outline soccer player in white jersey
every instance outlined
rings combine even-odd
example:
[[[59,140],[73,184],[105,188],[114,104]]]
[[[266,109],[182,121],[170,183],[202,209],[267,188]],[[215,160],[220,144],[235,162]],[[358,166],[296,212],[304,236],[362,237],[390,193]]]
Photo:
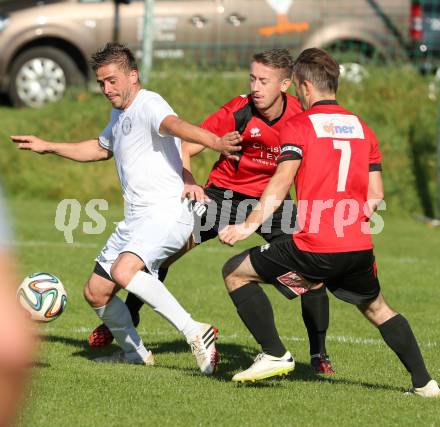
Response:
[[[136,295],[172,324],[186,337],[201,371],[206,374],[214,373],[219,356],[215,348],[216,330],[213,326],[197,322],[179,303],[157,277],[159,267],[163,261],[181,249],[192,233],[193,219],[189,202],[183,197],[182,164],[180,153],[180,138],[198,143],[228,155],[241,149],[237,144],[242,140],[238,132],[232,132],[221,138],[207,131],[179,119],[169,105],[159,94],[141,89],[137,65],[131,50],[117,43],[110,43],[92,56],[91,64],[103,93],[113,106],[110,120],[100,137],[77,143],[56,143],[45,141],[34,136],[11,136],[20,149],[28,149],[41,154],[50,153],[81,162],[105,160],[114,156],[125,205],[124,220],[120,222],[97,258],[95,269],[85,286],[84,293],[86,299],[98,316],[109,328],[123,351],[110,356],[94,359],[98,361],[121,361],[129,363],[152,365],[155,361],[153,355],[144,345],[134,327],[127,307],[115,294],[121,287]]]

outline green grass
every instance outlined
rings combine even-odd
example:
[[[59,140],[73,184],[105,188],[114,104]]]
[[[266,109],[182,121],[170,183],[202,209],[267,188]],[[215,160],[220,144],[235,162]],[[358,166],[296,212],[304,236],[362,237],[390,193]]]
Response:
[[[11,204],[12,215],[15,219],[17,248],[23,275],[37,271],[47,271],[61,277],[69,296],[67,310],[58,320],[40,328],[43,339],[38,365],[34,370],[26,406],[19,425],[33,427],[50,425],[75,426],[135,426],[139,425],[216,426],[415,425],[440,425],[438,414],[439,401],[402,396],[402,392],[409,386],[409,377],[395,356],[382,342],[379,333],[353,307],[330,296],[331,315],[327,346],[338,374],[332,379],[318,379],[310,372],[306,334],[302,321],[299,301],[288,301],[270,287],[265,288],[273,304],[279,331],[288,349],[294,354],[297,364],[294,374],[285,379],[267,380],[253,386],[236,386],[229,381],[234,373],[249,366],[258,351],[258,347],[242,324],[223,287],[220,272],[224,260],[242,249],[258,243],[257,239],[241,243],[238,248],[227,248],[214,241],[197,248],[176,264],[165,281],[170,289],[195,318],[216,324],[220,330],[218,345],[221,355],[218,375],[211,377],[201,376],[183,338],[165,321],[146,307],[142,311],[142,318],[139,330],[148,347],[156,354],[157,366],[98,365],[89,360],[95,356],[112,353],[116,346],[103,350],[90,350],[86,344],[88,333],[99,322],[82,297],[82,287],[94,265],[93,259],[114,227],[112,223],[122,217],[122,209],[112,204],[106,216],[108,223],[105,234],[96,236],[86,235],[80,230],[74,233],[76,245],[65,245],[62,234],[54,228],[56,202],[16,201]],[[386,216],[384,233],[375,237],[377,261],[383,290],[388,302],[410,319],[431,374],[440,380],[438,309],[440,270],[438,259],[440,229],[428,229],[425,225],[405,219]]]

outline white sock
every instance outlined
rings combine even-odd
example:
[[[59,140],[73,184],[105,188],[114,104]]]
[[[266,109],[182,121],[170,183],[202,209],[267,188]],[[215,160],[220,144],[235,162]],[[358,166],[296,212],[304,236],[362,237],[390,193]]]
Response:
[[[187,340],[201,330],[202,324],[193,320],[190,315],[180,304],[162,282],[150,274],[142,271],[138,271],[125,289],[134,294],[166,319],[180,332],[184,334]]]
[[[105,323],[112,333],[116,341],[125,353],[135,353],[144,360],[149,352],[145,347],[134,326],[128,308],[119,297],[114,296],[107,305],[94,309],[99,318]]]

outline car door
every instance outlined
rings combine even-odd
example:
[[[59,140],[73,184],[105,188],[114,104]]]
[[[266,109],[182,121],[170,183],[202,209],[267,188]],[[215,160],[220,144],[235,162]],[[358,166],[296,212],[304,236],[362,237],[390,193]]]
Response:
[[[256,51],[262,50],[272,47],[285,47],[290,48],[300,45],[305,33],[309,31],[310,25],[309,16],[303,12],[310,9],[310,0],[223,0],[224,12],[220,24],[226,29],[222,33],[221,44],[225,49],[234,50],[238,53],[240,63],[246,63],[250,55]]]
[[[138,20],[143,16],[143,0],[134,1],[129,4],[119,4],[119,19],[117,19],[115,3],[113,0],[78,0],[81,10],[80,14],[84,25],[90,29],[93,29],[93,38],[88,37],[88,41],[89,45],[93,46],[92,51],[94,51],[99,47],[110,41],[119,41],[125,44],[130,48],[136,50],[139,46],[136,28]],[[118,31],[115,31],[115,27],[118,27]]]
[[[154,56],[159,59],[185,59],[189,60],[208,58],[218,43],[218,5],[221,0],[155,0],[153,14],[154,18],[153,39]],[[145,0],[133,0],[128,4],[119,4],[118,40],[134,51],[137,58],[141,58],[141,50],[144,26],[144,14]],[[114,0],[77,0],[90,10],[90,25],[96,25],[96,32],[97,44],[100,45],[115,38],[115,9]]]
[[[156,0],[154,7],[154,55],[156,59],[180,59],[186,62],[211,62],[218,43],[218,20],[220,0]]]

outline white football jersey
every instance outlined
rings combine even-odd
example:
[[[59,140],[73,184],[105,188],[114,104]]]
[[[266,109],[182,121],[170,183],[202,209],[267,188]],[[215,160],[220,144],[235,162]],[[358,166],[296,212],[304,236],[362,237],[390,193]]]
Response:
[[[113,152],[117,171],[121,185],[123,197],[127,205],[142,207],[152,207],[162,205],[167,202],[180,202],[183,186],[182,175],[181,142],[179,138],[160,134],[159,129],[163,119],[167,116],[176,114],[169,105],[159,94],[142,89],[138,93],[131,105],[125,110],[112,109],[110,121],[99,138],[99,144],[106,149]]]

